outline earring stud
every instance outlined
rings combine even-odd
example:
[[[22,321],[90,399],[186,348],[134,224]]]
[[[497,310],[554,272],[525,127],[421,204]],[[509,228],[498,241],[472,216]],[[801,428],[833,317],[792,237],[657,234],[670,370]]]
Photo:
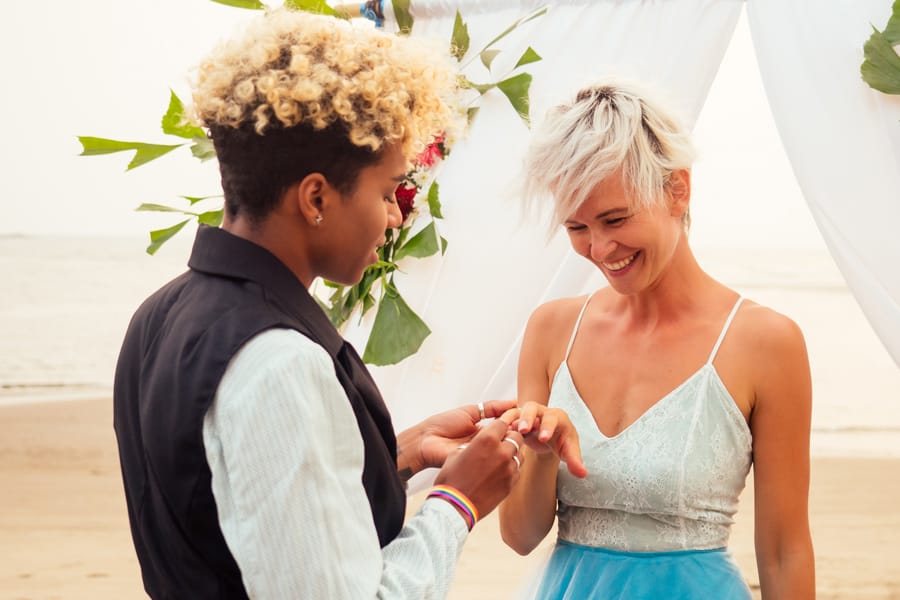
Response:
[[[315,224],[318,225],[323,221],[323,217],[320,213],[318,216],[317,214],[314,220]]]

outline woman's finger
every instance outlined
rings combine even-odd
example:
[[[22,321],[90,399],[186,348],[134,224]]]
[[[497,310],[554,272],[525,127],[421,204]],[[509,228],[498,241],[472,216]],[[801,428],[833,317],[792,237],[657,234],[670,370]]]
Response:
[[[546,410],[542,413],[540,428],[538,435],[538,440],[545,443],[549,441],[557,431],[558,418],[556,412],[552,410]]]
[[[531,432],[539,422],[539,412],[544,407],[533,402],[527,402],[520,410],[520,415],[517,427],[518,432],[524,435]]]
[[[484,402],[483,405],[484,418],[497,418],[507,411],[517,406],[517,400],[513,399],[511,400],[496,400]]]

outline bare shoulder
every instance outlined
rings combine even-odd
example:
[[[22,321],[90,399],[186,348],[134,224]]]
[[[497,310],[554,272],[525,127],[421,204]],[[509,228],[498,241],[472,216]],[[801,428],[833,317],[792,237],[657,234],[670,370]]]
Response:
[[[568,340],[587,296],[554,300],[538,306],[529,318],[522,344],[520,367],[525,366],[544,372],[549,378],[563,358]]]
[[[795,351],[801,348],[805,348],[803,333],[797,323],[789,317],[769,307],[751,301],[747,303],[743,310],[744,314],[741,320],[740,326],[750,346],[764,352],[779,354],[783,352]]]
[[[529,319],[528,328],[536,333],[551,332],[557,332],[567,324],[573,326],[588,296],[580,296],[553,300],[539,306],[534,310]]]
[[[747,360],[745,364],[756,374],[755,380],[764,386],[766,381],[773,383],[782,376],[796,376],[801,372],[808,373],[809,367],[805,340],[801,329],[793,319],[771,308],[749,301],[742,311],[742,318],[735,321],[735,327],[738,331],[741,339],[740,348]]]

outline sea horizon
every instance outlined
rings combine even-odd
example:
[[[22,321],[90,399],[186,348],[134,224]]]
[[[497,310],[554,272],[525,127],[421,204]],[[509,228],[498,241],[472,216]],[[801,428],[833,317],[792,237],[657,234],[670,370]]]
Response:
[[[34,402],[54,402],[111,397],[115,361],[129,318],[147,295],[184,270],[193,235],[187,228],[151,257],[144,252],[148,238],[130,234],[114,236],[0,233],[0,332],[0,406]],[[751,299],[770,306],[796,320],[807,338],[814,383],[813,454],[828,456],[900,456],[900,371],[878,340],[827,252],[818,247],[792,248],[786,261],[784,248],[702,246],[694,249],[705,270]]]

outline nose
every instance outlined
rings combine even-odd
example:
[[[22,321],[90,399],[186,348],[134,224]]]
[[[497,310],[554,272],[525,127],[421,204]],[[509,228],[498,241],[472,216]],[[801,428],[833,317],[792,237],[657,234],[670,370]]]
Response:
[[[599,262],[608,258],[616,248],[617,244],[611,237],[600,232],[594,231],[591,235],[591,239],[589,251],[590,257],[595,261]]]
[[[402,223],[402,214],[400,210],[399,205],[396,201],[392,202],[385,202],[387,217],[387,228],[398,228]]]

